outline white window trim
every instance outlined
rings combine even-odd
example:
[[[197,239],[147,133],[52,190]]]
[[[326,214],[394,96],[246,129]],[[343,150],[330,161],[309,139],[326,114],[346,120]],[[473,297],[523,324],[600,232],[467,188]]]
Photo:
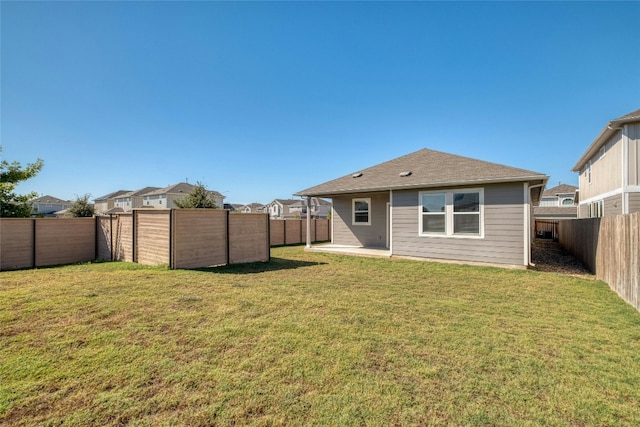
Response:
[[[356,198],[352,199],[352,225],[357,226],[370,226],[371,224],[371,213],[372,209],[371,204],[371,198]],[[356,202],[361,202],[359,201],[363,201],[367,202],[368,206],[368,221],[366,222],[356,222],[355,219],[356,210],[355,209]]]
[[[452,190],[442,190],[420,191],[418,197],[418,213],[419,217],[418,226],[418,236],[463,239],[484,239],[484,188],[457,188]],[[475,235],[467,234],[454,234],[453,194],[457,193],[465,193],[468,192],[475,192],[479,193],[479,234]],[[423,232],[422,194],[441,194],[445,194],[445,233],[435,233]]]

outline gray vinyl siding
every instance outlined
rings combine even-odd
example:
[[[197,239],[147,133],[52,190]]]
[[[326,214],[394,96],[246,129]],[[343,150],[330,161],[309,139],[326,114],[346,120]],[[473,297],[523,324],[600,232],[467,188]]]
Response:
[[[346,196],[333,197],[333,244],[384,248],[386,245],[386,204],[389,200],[389,193],[376,193],[374,194],[358,194]],[[352,200],[355,198],[371,198],[370,215],[370,225],[352,225]]]
[[[633,193],[628,193],[628,202],[629,200],[628,209],[628,213],[631,213],[640,212],[640,192],[631,192]]]
[[[524,199],[524,188],[522,183],[484,186],[484,238],[480,239],[445,237],[419,236],[419,191],[394,191],[392,205],[392,255],[502,264],[513,265],[524,265],[524,234],[525,230]]]
[[[623,213],[622,208],[622,194],[618,194],[604,199],[604,209],[603,216],[619,215]]]

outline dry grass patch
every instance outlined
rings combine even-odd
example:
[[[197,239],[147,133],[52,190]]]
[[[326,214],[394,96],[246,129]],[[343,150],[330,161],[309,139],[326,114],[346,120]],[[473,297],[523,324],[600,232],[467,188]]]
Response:
[[[196,271],[176,271],[119,263],[92,264],[26,271],[0,273],[0,423],[8,425],[361,425],[408,425],[431,424],[480,425],[639,425],[640,413],[640,314],[623,302],[601,281],[549,273],[309,253],[296,246],[273,249],[271,262]]]

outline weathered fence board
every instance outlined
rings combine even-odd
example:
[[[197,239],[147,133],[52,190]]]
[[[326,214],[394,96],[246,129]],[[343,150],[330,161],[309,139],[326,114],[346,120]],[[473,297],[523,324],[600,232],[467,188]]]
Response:
[[[227,264],[228,259],[227,250],[228,244],[227,223],[228,211],[224,210],[202,209],[180,209],[173,212],[173,242],[172,268],[194,268],[214,266]]]
[[[283,220],[275,219],[270,221],[270,240],[271,246],[286,245],[306,243],[306,219],[289,219]],[[322,219],[311,219],[311,240],[315,242],[331,240],[330,229],[330,220]]]
[[[270,246],[275,245],[306,243],[306,220],[269,220],[267,214],[230,214],[225,210],[211,210],[189,209],[164,210],[138,209],[131,213],[122,213],[92,218],[52,219],[0,219],[0,270],[4,270],[89,261],[96,259],[135,262],[148,265],[167,264],[172,268],[196,268],[227,264],[269,260]],[[311,220],[311,241],[330,241],[330,225],[328,220]]]
[[[91,218],[70,218],[60,219],[38,218],[22,218],[18,219],[2,218],[0,222],[0,269],[5,270],[55,265],[89,261],[96,258],[96,238],[95,221]]]
[[[8,270],[35,267],[34,253],[34,220],[30,219],[14,218],[4,218],[0,220],[0,243],[1,247],[0,254],[0,270]]]
[[[96,239],[95,220],[91,218],[80,218],[52,219],[36,219],[36,267],[92,261],[96,258]]]
[[[238,214],[229,216],[229,235],[234,237],[229,241],[229,263],[233,264],[257,261],[268,261],[270,256],[269,231],[269,219],[267,214]]]
[[[134,261],[140,264],[149,265],[169,264],[170,260],[170,210],[152,210],[134,210],[133,216],[134,230]]]
[[[599,218],[561,221],[559,225],[559,241],[561,246],[584,264],[600,279],[608,283],[611,288],[626,301],[640,311],[640,212],[635,214],[611,216]]]

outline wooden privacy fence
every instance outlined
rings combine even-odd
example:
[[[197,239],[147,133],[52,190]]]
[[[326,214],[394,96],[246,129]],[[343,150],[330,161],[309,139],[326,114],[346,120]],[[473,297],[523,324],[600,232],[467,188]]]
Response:
[[[640,212],[632,214],[612,216],[597,218],[561,221],[559,225],[559,242],[564,249],[573,255],[592,271],[598,278],[608,283],[611,288],[622,298],[640,311]]]
[[[306,220],[269,220],[267,214],[230,214],[225,210],[181,209],[170,210],[140,209],[132,212],[92,218],[54,219],[14,219],[0,218],[0,270],[7,270],[92,261],[96,259],[135,262],[148,265],[167,264],[172,268],[194,268],[268,260],[270,256],[270,246],[306,242]],[[311,229],[312,241],[323,241],[330,240],[329,220],[312,220]]]
[[[287,219],[283,220],[273,219],[270,222],[270,242],[271,246],[287,245],[292,244],[306,243],[307,225],[307,219]],[[324,219],[313,219],[311,223],[311,242],[327,241],[331,240],[330,225],[330,220]]]
[[[75,218],[69,219],[39,218],[35,219],[27,218],[1,218],[0,223],[0,270],[6,270],[37,267],[90,261],[96,259],[96,221],[92,218]]]
[[[268,260],[270,256],[269,233],[269,220],[267,214],[252,214],[230,215],[228,210],[197,209],[145,210],[141,209],[132,213],[98,217],[98,257],[103,259],[129,261],[147,265],[167,264],[172,268],[196,268]]]

